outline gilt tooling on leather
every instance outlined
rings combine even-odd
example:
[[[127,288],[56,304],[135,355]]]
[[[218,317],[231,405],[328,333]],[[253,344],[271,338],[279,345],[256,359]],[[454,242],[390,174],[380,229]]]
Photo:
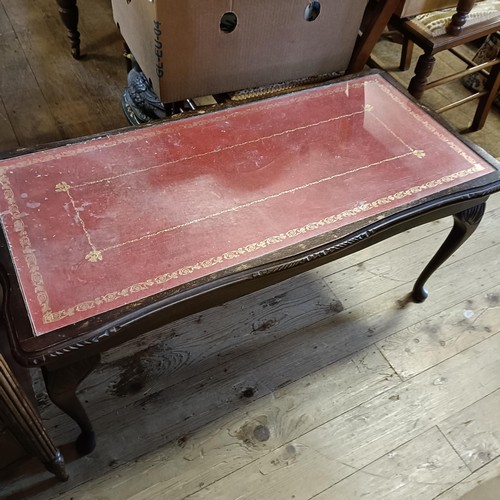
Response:
[[[166,123],[0,161],[0,181],[4,192],[0,202],[4,227],[34,331],[40,335],[233,266],[244,266],[248,261],[370,217],[383,217],[383,213],[492,172],[493,169],[377,74],[209,114]]]

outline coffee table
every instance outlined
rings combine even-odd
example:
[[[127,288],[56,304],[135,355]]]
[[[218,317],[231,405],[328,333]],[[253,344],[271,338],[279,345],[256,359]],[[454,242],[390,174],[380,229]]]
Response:
[[[3,234],[0,250],[1,278],[5,294],[3,313],[14,355],[23,365],[42,367],[50,399],[78,423],[82,432],[76,444],[81,453],[89,453],[96,445],[91,423],[76,395],[76,387],[97,364],[100,352],[162,325],[263,288],[366,247],[415,226],[447,216],[455,219],[450,235],[417,280],[411,295],[417,303],[428,297],[424,285],[428,278],[478,227],[489,195],[500,190],[499,163],[449,130],[382,73],[376,72],[270,99],[135,129],[128,129],[28,153],[17,154],[0,161],[1,206]]]

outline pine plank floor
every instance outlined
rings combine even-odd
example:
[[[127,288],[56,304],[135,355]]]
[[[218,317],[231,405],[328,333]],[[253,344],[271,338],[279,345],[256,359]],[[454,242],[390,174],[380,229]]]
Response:
[[[491,198],[484,220],[474,237],[432,277],[428,302],[418,305],[405,301],[414,279],[446,235],[451,223],[445,220],[422,226],[280,285],[168,325],[105,354],[101,366],[83,384],[79,393],[96,425],[98,449],[86,458],[76,457],[71,444],[77,435],[72,423],[47,400],[39,374],[33,370],[34,385],[44,423],[65,456],[70,476],[68,483],[58,483],[33,458],[25,457],[8,432],[0,426],[0,498],[147,499],[362,499],[427,499],[490,498],[474,489],[482,486],[498,491],[500,461],[500,196]],[[118,105],[126,79],[120,38],[113,24],[109,2],[89,0],[79,2],[83,61],[74,61],[53,0],[0,0],[0,152],[120,128],[127,124]],[[494,156],[500,158],[500,112],[492,111],[483,130],[467,136]],[[460,84],[426,93],[424,102],[434,108],[450,97],[468,93]],[[390,71],[397,65],[398,47],[386,41],[378,44],[376,55]],[[467,127],[473,105],[448,112],[443,116],[459,130]],[[456,64],[442,57],[435,73]],[[412,76],[410,71],[393,75],[405,83]]]

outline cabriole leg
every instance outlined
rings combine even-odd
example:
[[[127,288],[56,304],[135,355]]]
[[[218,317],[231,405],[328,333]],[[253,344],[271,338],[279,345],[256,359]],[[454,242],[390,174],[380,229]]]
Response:
[[[81,455],[85,455],[93,451],[96,445],[95,435],[89,418],[84,408],[76,395],[76,390],[79,385],[99,363],[100,359],[99,354],[60,368],[54,369],[43,367],[43,374],[48,395],[52,402],[77,423],[81,430],[81,433],[76,442],[76,449]]]
[[[445,241],[423,271],[415,283],[412,294],[413,300],[419,303],[423,302],[427,298],[428,293],[424,286],[427,281],[434,272],[470,237],[477,228],[481,220],[485,210],[485,203],[483,203],[458,213],[454,215],[454,224],[450,233]]]

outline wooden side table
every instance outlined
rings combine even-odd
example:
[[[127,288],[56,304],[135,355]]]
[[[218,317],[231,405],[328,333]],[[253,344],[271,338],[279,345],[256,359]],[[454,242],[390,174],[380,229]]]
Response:
[[[15,436],[25,449],[30,450],[38,457],[48,470],[64,481],[69,478],[65,468],[64,460],[60,452],[54,445],[46,431],[37,412],[18,383],[2,355],[0,353],[0,415]]]
[[[42,151],[19,155],[0,161],[0,209],[3,231],[0,241],[0,279],[5,293],[3,313],[14,356],[24,365],[42,367],[50,399],[77,422],[82,432],[76,444],[81,454],[92,451],[96,441],[90,420],[76,396],[76,387],[97,364],[100,352],[162,325],[263,288],[339,258],[418,225],[449,216],[455,221],[449,236],[417,280],[410,297],[418,303],[426,299],[425,284],[429,277],[478,227],[489,195],[500,190],[499,163],[449,130],[382,73],[373,73],[262,101],[83,140]]]

